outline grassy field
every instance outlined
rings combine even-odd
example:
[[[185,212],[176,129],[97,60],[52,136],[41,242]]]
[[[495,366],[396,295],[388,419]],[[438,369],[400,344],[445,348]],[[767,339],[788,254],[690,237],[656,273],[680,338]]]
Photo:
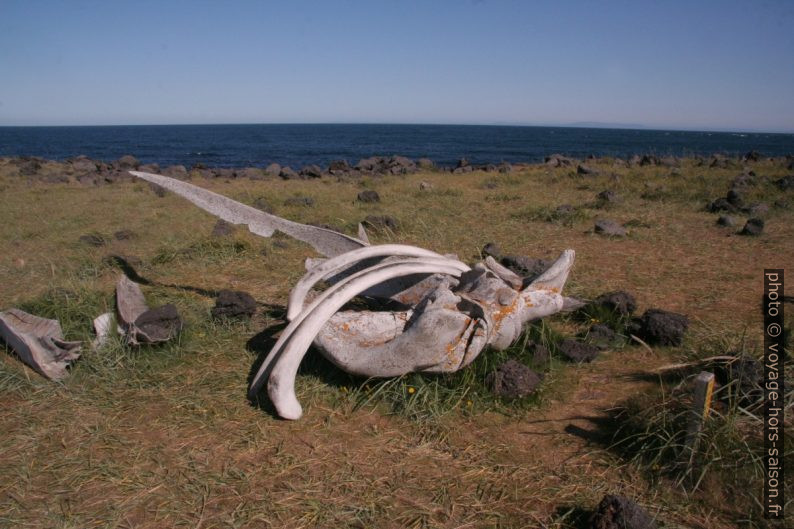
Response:
[[[719,227],[704,204],[725,194],[743,167],[718,170],[685,159],[680,168],[634,167],[604,159],[587,163],[601,174],[580,176],[572,168],[518,167],[511,174],[430,172],[341,182],[326,178],[308,181],[192,180],[196,184],[249,204],[263,197],[279,216],[300,222],[331,224],[351,234],[366,215],[391,215],[401,223],[397,232],[371,232],[372,242],[403,242],[458,256],[475,263],[485,242],[496,242],[505,253],[554,259],[566,247],[578,252],[566,294],[590,299],[605,291],[624,289],[635,294],[641,309],[656,307],[687,314],[693,324],[682,347],[649,349],[633,342],[604,352],[592,364],[572,365],[552,357],[539,395],[516,402],[501,402],[488,393],[483,376],[508,355],[527,361],[526,338],[550,343],[586,329],[586,322],[562,314],[530,327],[521,342],[505,353],[487,351],[468,369],[450,377],[412,376],[384,381],[362,381],[340,372],[316,354],[306,358],[296,387],[306,415],[298,422],[282,421],[246,399],[247,382],[270,337],[279,330],[289,290],[304,273],[303,260],[314,255],[310,247],[283,237],[261,239],[240,228],[230,237],[211,237],[215,219],[174,195],[158,196],[142,181],[99,186],[31,183],[0,160],[0,309],[15,307],[60,320],[69,339],[91,340],[91,319],[114,307],[113,288],[121,272],[118,255],[135,268],[150,306],[174,302],[187,324],[177,341],[161,347],[132,349],[115,340],[96,352],[86,349],[63,384],[47,382],[6,351],[0,357],[0,527],[83,528],[421,527],[582,527],[604,493],[622,493],[635,499],[666,527],[762,527],[759,418],[722,393],[708,425],[697,468],[685,477],[671,465],[692,371],[663,376],[652,373],[658,366],[731,352],[761,355],[761,300],[764,268],[791,268],[794,258],[794,191],[780,191],[772,182],[787,173],[783,160],[751,163],[757,183],[747,189],[746,200],[770,205],[761,237],[736,236],[746,216],[735,229]],[[250,322],[215,322],[210,316],[214,293],[222,289],[248,290],[260,308]],[[608,238],[592,233],[595,219],[612,218],[630,227],[626,238]],[[597,192],[614,189],[623,199],[606,207],[596,203]],[[357,203],[356,194],[366,187],[380,193],[380,204]],[[83,234],[99,234],[108,242],[99,248],[79,241]],[[288,205],[289,197],[312,196],[315,206]],[[576,207],[574,214],[562,219],[553,210],[563,203]],[[113,233],[129,229],[134,236],[118,241]],[[790,436],[786,464],[794,469]],[[420,190],[420,181],[432,183],[432,190]]]

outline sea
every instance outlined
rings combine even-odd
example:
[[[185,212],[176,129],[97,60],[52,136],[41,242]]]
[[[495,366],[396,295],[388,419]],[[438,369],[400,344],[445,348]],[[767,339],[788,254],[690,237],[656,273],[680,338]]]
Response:
[[[326,165],[333,160],[343,159],[353,164],[362,158],[377,155],[401,155],[413,158],[428,158],[440,165],[453,165],[462,157],[475,164],[507,162],[536,162],[553,153],[579,158],[589,155],[619,157],[648,154],[660,156],[706,156],[717,153],[738,157],[754,149],[764,156],[781,156],[794,153],[794,134],[749,132],[743,133],[601,128],[459,125],[271,124],[244,124],[240,125],[184,125],[0,127],[0,156],[32,156],[61,160],[79,155],[110,162],[130,153],[142,162],[170,165],[221,167],[263,166],[273,162],[297,168],[310,164]]]

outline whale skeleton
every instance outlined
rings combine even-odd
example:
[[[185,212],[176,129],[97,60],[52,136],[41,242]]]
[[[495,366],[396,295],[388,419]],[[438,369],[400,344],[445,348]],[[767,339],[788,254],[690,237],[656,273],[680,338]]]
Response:
[[[412,372],[447,373],[456,371],[470,364],[486,346],[504,350],[518,338],[525,323],[559,312],[575,302],[561,294],[574,260],[574,250],[565,250],[549,269],[526,286],[521,278],[489,257],[471,267],[456,258],[414,246],[397,244],[370,245],[364,229],[359,224],[359,237],[355,238],[328,229],[300,224],[258,210],[189,183],[160,175],[130,170],[132,175],[172,191],[205,210],[231,223],[247,225],[251,232],[264,237],[280,231],[310,245],[327,259],[306,259],[307,272],[290,293],[286,318],[289,323],[262,363],[249,388],[249,396],[255,400],[267,380],[267,394],[281,418],[296,420],[302,416],[302,408],[295,394],[295,378],[302,359],[312,344],[335,365],[349,373],[371,377],[392,377]],[[392,301],[400,310],[344,309],[355,298]],[[320,281],[330,286],[321,292],[314,290]]]

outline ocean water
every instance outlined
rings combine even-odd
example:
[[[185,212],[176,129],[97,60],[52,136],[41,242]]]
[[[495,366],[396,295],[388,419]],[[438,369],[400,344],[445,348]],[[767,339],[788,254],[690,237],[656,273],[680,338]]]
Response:
[[[327,165],[331,160],[345,159],[352,163],[369,156],[398,154],[414,158],[427,157],[439,164],[452,165],[465,156],[471,163],[535,162],[554,152],[583,159],[586,155],[627,157],[637,154],[673,155],[678,156],[714,154],[741,155],[754,149],[766,156],[780,156],[794,153],[794,134],[703,132],[589,128],[500,126],[421,125],[176,125],[152,126],[17,127],[0,127],[0,156],[35,156],[60,160],[82,154],[105,161],[112,161],[128,153],[147,163],[194,165],[201,162],[209,167],[261,166],[273,162],[297,168],[307,164]]]

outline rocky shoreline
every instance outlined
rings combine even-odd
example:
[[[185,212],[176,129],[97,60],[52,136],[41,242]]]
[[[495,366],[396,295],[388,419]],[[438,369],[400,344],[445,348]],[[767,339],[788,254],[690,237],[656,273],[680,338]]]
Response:
[[[715,153],[710,157],[681,158],[677,157],[659,157],[651,154],[637,155],[627,159],[617,158],[597,158],[591,155],[584,160],[577,159],[558,154],[547,155],[542,164],[521,163],[471,164],[465,159],[461,159],[455,166],[441,166],[426,158],[414,160],[403,156],[374,156],[362,159],[353,166],[345,160],[334,160],[325,167],[313,164],[296,169],[274,163],[263,167],[215,168],[198,163],[189,168],[182,165],[173,165],[162,167],[156,163],[142,163],[134,155],[125,155],[114,161],[95,160],[83,155],[59,161],[27,156],[11,157],[0,157],[0,167],[6,175],[28,178],[30,182],[53,183],[65,183],[74,182],[85,185],[99,185],[132,180],[128,171],[133,170],[155,173],[186,180],[196,178],[232,180],[237,179],[263,180],[280,179],[288,180],[297,179],[306,180],[329,177],[344,180],[370,176],[404,175],[424,171],[444,172],[458,174],[480,171],[490,173],[509,173],[517,169],[540,165],[552,168],[570,168],[580,175],[595,175],[599,172],[586,164],[590,162],[609,162],[617,167],[652,166],[666,167],[676,170],[685,161],[691,161],[695,166],[730,169],[741,169],[749,163],[763,161],[776,161],[786,163],[789,170],[794,170],[794,156],[789,155],[779,158],[766,158],[754,150],[740,157],[730,157]]]

